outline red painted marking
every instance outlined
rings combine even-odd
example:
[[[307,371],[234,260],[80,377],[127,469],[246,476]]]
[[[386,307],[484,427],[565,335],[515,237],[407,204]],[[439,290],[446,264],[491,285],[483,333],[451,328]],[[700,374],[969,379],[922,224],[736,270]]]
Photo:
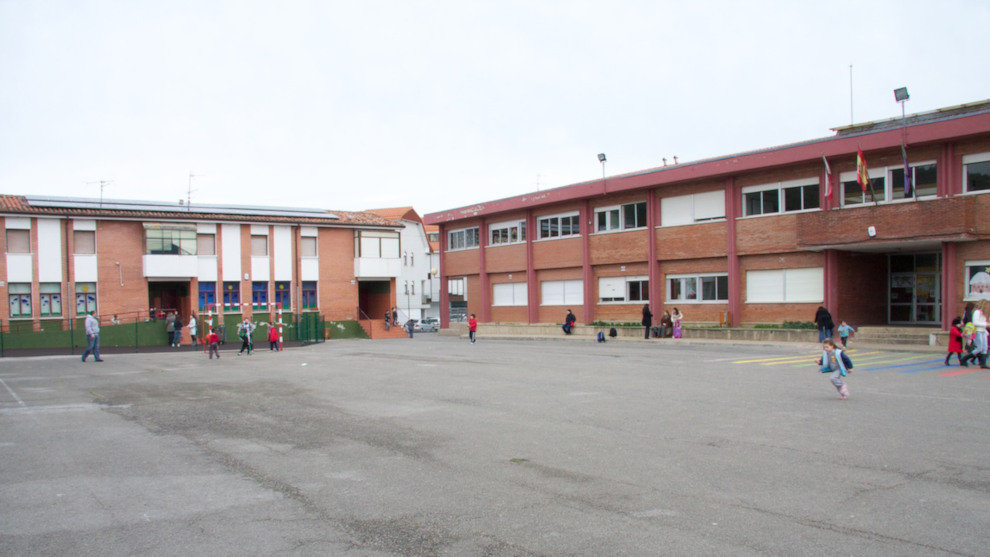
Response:
[[[983,371],[980,367],[975,369],[964,370],[940,374],[940,376],[954,376],[968,374]],[[987,376],[990,377],[990,375]]]

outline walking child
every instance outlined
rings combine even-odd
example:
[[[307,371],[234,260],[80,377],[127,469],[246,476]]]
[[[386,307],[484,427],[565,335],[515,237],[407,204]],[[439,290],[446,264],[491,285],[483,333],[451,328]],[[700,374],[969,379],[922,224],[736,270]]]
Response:
[[[949,338],[948,351],[945,360],[945,365],[948,366],[952,355],[955,354],[961,366],[968,367],[968,363],[964,359],[962,354],[963,350],[963,336],[961,318],[957,317],[953,319],[949,332]]]
[[[246,317],[239,326],[237,331],[242,340],[242,344],[241,348],[237,354],[239,355],[246,350],[249,356],[252,354],[253,348],[253,343],[252,334],[255,329],[255,325]]]
[[[206,339],[209,349],[209,358],[212,359],[215,353],[218,360],[220,358],[219,349],[219,336],[216,331],[216,329],[211,329]]]
[[[821,373],[830,373],[829,379],[835,387],[839,394],[841,400],[846,400],[849,395],[849,390],[842,378],[847,375],[848,371],[842,357],[842,351],[836,347],[834,341],[830,338],[826,338],[823,342],[823,349],[822,358],[817,362],[822,366]]]
[[[853,327],[849,326],[845,321],[841,321],[840,325],[837,329],[844,350],[847,346],[847,343],[850,335],[855,333],[856,331]]]
[[[279,343],[279,336],[276,324],[269,324],[268,338],[270,345],[270,351],[276,350],[274,351],[280,350]]]
[[[469,332],[470,342],[475,344],[476,338],[477,324],[476,315],[472,313],[468,321]]]

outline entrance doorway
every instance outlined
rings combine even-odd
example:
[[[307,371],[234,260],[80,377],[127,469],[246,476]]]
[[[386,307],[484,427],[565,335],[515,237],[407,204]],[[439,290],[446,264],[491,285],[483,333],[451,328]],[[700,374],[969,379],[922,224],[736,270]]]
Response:
[[[358,319],[367,319],[376,320],[383,319],[386,311],[390,310],[392,306],[391,301],[391,285],[390,281],[375,280],[361,280],[358,285],[358,293],[359,307],[360,311],[364,315],[359,315]]]
[[[154,311],[156,315],[165,312],[175,311],[179,312],[180,316],[187,317],[191,306],[189,297],[190,287],[188,282],[170,282],[149,282],[148,287],[148,301],[149,309]]]
[[[925,253],[923,254],[898,254],[889,256],[889,320],[890,324],[925,325],[936,325],[941,323],[941,253]]]

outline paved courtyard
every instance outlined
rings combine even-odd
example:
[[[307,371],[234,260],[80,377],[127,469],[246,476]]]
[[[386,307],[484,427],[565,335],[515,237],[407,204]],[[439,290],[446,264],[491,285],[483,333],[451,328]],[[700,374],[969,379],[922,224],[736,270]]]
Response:
[[[0,555],[523,555],[988,555],[990,535],[990,374],[941,367],[939,354],[856,350],[850,400],[840,402],[831,383],[810,364],[816,353],[812,346],[778,346],[666,341],[630,342],[480,340],[473,346],[463,339],[424,334],[412,340],[344,341],[212,361],[195,352],[110,355],[100,364],[64,356],[0,359]]]

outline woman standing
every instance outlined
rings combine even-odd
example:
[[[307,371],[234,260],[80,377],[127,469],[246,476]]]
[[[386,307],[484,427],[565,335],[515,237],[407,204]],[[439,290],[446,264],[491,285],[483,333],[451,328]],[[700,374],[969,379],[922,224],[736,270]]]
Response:
[[[834,326],[833,318],[828,310],[822,306],[820,306],[815,315],[814,321],[818,329],[820,338],[819,342],[823,342],[827,338],[832,338]]]
[[[672,336],[677,339],[682,338],[682,324],[683,316],[677,307],[673,307],[673,312],[671,316],[673,333]]]
[[[650,339],[650,331],[652,324],[652,318],[653,316],[651,312],[648,304],[644,304],[642,311],[642,319],[641,323],[645,328],[645,339]]]
[[[189,333],[192,343],[194,349],[196,347],[197,339],[197,327],[196,318],[195,314],[191,314],[189,322],[187,326],[189,330]]]

